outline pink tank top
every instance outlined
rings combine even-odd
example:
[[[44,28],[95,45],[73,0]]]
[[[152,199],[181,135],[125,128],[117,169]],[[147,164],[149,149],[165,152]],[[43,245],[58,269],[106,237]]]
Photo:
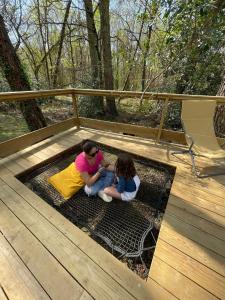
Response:
[[[96,156],[95,159],[96,159],[94,165],[90,165],[88,161],[85,156],[85,153],[83,152],[78,155],[75,160],[75,164],[78,170],[78,171],[83,172],[87,172],[88,174],[92,174],[96,173],[104,157],[102,151],[99,151]]]

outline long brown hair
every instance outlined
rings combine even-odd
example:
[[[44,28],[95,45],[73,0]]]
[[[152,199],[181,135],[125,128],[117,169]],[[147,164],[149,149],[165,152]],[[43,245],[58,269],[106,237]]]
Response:
[[[132,159],[130,155],[125,153],[121,153],[120,155],[119,153],[117,160],[115,164],[115,169],[117,176],[123,176],[127,179],[131,179],[132,178],[136,175],[136,171],[133,160]]]

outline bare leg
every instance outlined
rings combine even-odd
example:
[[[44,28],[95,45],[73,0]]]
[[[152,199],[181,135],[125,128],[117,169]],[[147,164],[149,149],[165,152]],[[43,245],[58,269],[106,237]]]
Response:
[[[121,194],[117,191],[115,187],[111,186],[110,187],[106,187],[104,190],[104,191],[107,195],[112,197],[115,198],[122,200],[121,199]]]

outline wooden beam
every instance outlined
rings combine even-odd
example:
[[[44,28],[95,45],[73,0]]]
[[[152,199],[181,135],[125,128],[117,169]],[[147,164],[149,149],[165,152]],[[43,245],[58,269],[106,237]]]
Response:
[[[165,93],[154,93],[146,92],[143,96],[143,92],[124,91],[110,90],[85,89],[57,89],[55,90],[50,90],[28,91],[14,92],[0,93],[0,102],[6,101],[27,100],[37,98],[53,96],[65,95],[69,95],[73,93],[77,95],[101,96],[110,96],[126,98],[135,98],[139,99],[141,96],[143,99],[156,100],[166,100],[169,96],[169,99],[173,101],[194,100],[216,100],[218,104],[222,104],[225,105],[225,96],[218,96],[196,95],[179,94]]]
[[[2,158],[18,151],[26,148],[26,147],[43,140],[49,137],[58,133],[66,130],[79,124],[78,120],[74,117],[69,119],[49,126],[29,133],[10,140],[0,143],[0,158]]]
[[[97,129],[102,130],[110,131],[118,133],[123,133],[146,138],[155,139],[156,139],[157,134],[159,129],[155,128],[147,127],[127,124],[121,123],[104,121],[93,119],[83,118],[79,118],[81,126]],[[184,144],[185,142],[185,138],[183,133],[182,132],[178,132],[167,130],[162,130],[161,134],[161,138],[166,141],[170,142],[174,142]]]
[[[80,125],[84,127],[107,131],[111,131],[117,133],[124,133],[130,135],[138,136],[151,139],[156,139],[157,134],[159,129],[155,128],[147,127],[143,126],[133,125],[122,123],[112,122],[93,119],[85,118],[79,118],[80,124]],[[187,145],[186,141],[185,136],[183,132],[170,130],[162,129],[161,134],[161,140],[168,142],[181,144],[183,145]],[[218,143],[221,145],[225,143],[225,138],[217,138]]]
[[[0,285],[1,292],[4,296],[7,295],[8,299],[22,299],[26,300],[31,299],[36,299],[51,300],[47,294],[26,266],[5,238],[1,232],[0,234],[0,280],[1,284],[4,288],[5,294]]]
[[[161,135],[162,130],[164,122],[167,112],[168,108],[168,104],[169,98],[167,98],[164,104],[163,110],[161,116],[160,124],[158,130],[158,132],[156,142],[159,142]]]
[[[77,120],[78,122],[78,126],[76,127],[80,128],[79,123],[80,122],[79,119],[78,107],[77,102],[77,96],[74,94],[72,94],[72,100],[73,104],[74,116]]]
[[[0,102],[20,101],[32,99],[37,98],[47,97],[51,96],[68,95],[72,95],[70,94],[74,91],[71,89],[56,89],[54,90],[47,90],[31,91],[11,92],[4,93],[0,93]]]

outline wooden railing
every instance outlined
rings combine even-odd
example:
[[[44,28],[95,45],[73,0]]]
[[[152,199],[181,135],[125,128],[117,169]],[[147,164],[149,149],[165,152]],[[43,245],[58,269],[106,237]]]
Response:
[[[106,130],[118,133],[124,133],[142,137],[155,139],[156,141],[163,140],[176,143],[185,144],[185,138],[183,133],[170,130],[163,129],[163,125],[167,110],[168,102],[171,101],[196,100],[216,100],[218,104],[225,105],[225,97],[217,96],[191,95],[162,93],[151,93],[147,92],[143,94],[142,92],[105,90],[77,89],[60,89],[56,90],[34,91],[0,93],[0,102],[20,101],[53,96],[71,96],[74,110],[74,117],[58,123],[29,133],[4,142],[0,143],[0,157],[4,157],[23,149],[31,145],[70,128],[76,126],[79,128],[80,126],[103,130]],[[78,117],[77,98],[79,95],[86,96],[84,95],[95,96],[111,96],[123,98],[133,98],[137,100],[137,98],[152,100],[163,100],[165,103],[162,113],[159,128],[149,128],[142,126],[132,125],[98,120]],[[224,143],[224,139],[218,138],[219,143]]]

